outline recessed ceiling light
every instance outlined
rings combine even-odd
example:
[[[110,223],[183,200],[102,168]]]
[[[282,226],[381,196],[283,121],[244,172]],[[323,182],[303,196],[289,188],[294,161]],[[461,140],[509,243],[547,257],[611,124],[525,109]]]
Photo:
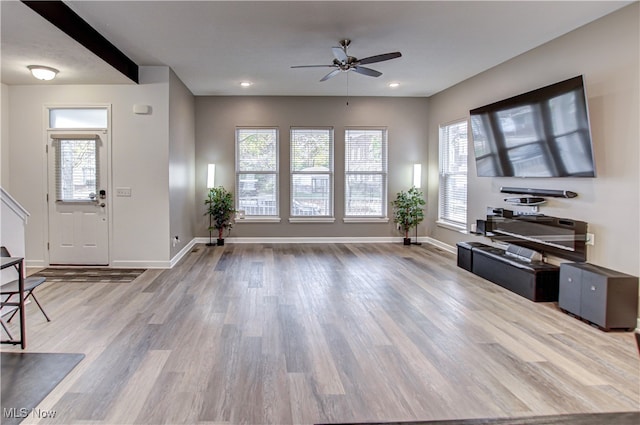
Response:
[[[54,79],[59,71],[57,69],[45,66],[35,65],[29,65],[27,68],[29,69],[34,77],[40,80],[48,81]]]
[[[248,81],[244,81],[239,84],[243,87],[250,87],[253,83]]]
[[[394,88],[399,87],[400,84],[396,82],[391,82],[393,83],[389,83],[388,85],[390,88]]]

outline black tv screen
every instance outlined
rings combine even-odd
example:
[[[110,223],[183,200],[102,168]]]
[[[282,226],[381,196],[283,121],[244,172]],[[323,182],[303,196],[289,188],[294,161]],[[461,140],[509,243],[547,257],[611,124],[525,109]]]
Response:
[[[477,172],[479,177],[596,177],[586,98],[582,75],[552,85],[471,110],[470,117]]]

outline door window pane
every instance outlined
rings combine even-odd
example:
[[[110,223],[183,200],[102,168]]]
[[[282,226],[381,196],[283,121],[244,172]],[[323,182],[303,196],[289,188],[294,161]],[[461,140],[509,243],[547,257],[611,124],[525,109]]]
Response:
[[[97,161],[97,144],[95,139],[87,140],[71,139],[73,140],[57,139],[56,160],[56,200],[61,201],[81,201],[94,200],[96,196],[96,191],[98,186],[97,177],[98,162]]]

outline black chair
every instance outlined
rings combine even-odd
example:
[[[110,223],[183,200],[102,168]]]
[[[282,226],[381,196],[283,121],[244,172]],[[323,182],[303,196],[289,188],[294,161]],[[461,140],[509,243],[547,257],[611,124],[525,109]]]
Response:
[[[5,322],[2,318],[3,317],[8,314],[12,314],[13,315],[18,308],[18,307],[13,306],[9,307],[2,306],[3,310],[2,309],[0,320],[0,324],[8,336],[10,341],[14,339],[7,326]]]
[[[36,297],[33,291],[47,280],[45,277],[30,276],[24,278],[24,285],[25,301],[29,298],[33,299],[48,322],[51,321]],[[4,303],[8,302],[14,296],[19,294],[19,283],[17,279],[1,285],[0,288],[0,296],[7,296],[7,298],[1,301]],[[6,247],[2,246],[0,249],[0,256],[5,257],[11,257],[11,255]],[[19,309],[15,309],[7,321],[10,322]],[[8,332],[3,322],[2,327]],[[17,265],[15,270],[18,271]]]

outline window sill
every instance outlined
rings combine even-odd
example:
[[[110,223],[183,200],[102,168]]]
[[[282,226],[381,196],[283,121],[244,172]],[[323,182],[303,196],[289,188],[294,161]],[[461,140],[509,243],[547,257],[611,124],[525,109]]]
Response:
[[[280,223],[282,218],[278,217],[246,217],[245,215],[245,217],[241,219],[237,219],[235,222],[236,224],[247,223]]]
[[[439,227],[445,228],[446,229],[463,233],[467,233],[467,230],[465,226],[454,225],[450,223],[442,221],[436,221],[436,225]]]
[[[333,223],[335,222],[335,218],[333,217],[293,217],[289,218],[289,223]]]
[[[344,223],[388,223],[390,218],[386,217],[377,217],[373,218],[361,217],[350,217],[346,218],[343,218]]]

